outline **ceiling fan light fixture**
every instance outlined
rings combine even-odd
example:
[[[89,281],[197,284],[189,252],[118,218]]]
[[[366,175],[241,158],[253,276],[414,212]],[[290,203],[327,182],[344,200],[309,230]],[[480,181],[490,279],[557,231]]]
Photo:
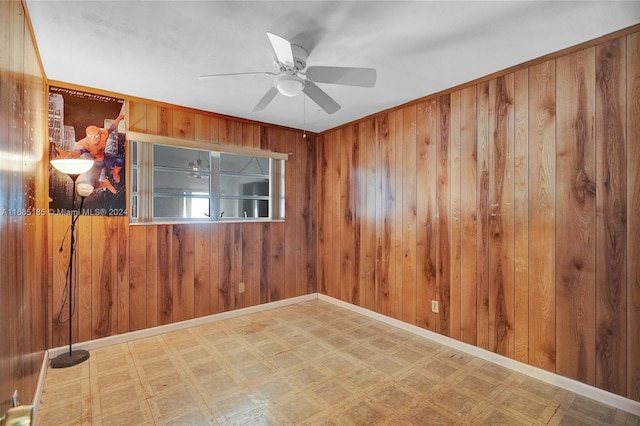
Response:
[[[301,93],[305,85],[305,83],[303,79],[295,75],[285,75],[275,80],[275,86],[281,94],[285,96],[292,97],[297,95]]]

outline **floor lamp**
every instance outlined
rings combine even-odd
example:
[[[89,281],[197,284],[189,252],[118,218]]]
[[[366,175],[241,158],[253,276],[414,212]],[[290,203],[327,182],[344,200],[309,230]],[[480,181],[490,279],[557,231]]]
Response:
[[[68,320],[69,342],[68,352],[62,354],[51,360],[51,368],[63,368],[68,367],[82,363],[89,358],[89,353],[85,350],[72,350],[72,326],[73,304],[73,262],[75,251],[75,225],[80,215],[85,197],[89,195],[93,192],[93,187],[88,184],[78,184],[76,187],[76,182],[80,174],[87,172],[94,164],[93,160],[78,158],[69,158],[65,159],[55,159],[50,161],[51,165],[59,171],[68,175],[73,181],[72,203],[70,233],[70,247],[69,260],[67,272],[67,280],[69,316]],[[81,197],[80,207],[76,212],[75,207],[75,196],[76,190]]]

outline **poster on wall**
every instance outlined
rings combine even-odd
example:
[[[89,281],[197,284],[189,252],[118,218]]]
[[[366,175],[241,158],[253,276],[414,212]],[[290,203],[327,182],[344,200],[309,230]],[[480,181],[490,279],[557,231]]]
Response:
[[[125,160],[125,143],[124,100],[77,90],[51,86],[49,92],[48,118],[50,159],[84,157],[95,161],[92,169],[78,177],[77,184],[90,184],[94,191],[84,199],[81,214],[115,216],[126,215]],[[75,188],[70,178],[50,166],[49,171],[49,213],[66,213],[71,207]]]

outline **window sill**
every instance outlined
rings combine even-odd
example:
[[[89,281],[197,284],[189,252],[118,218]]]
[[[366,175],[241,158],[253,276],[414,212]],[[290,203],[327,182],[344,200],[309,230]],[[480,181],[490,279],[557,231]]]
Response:
[[[209,220],[169,220],[159,220],[148,222],[136,222],[130,221],[129,226],[148,225],[164,225],[187,224],[235,224],[240,223],[244,224],[255,223],[284,223],[286,219],[257,219],[253,220],[231,219],[227,219],[215,221]]]

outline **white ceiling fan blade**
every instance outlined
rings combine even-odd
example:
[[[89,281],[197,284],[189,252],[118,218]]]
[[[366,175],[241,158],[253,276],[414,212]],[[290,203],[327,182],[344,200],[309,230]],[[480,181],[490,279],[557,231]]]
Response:
[[[260,100],[253,109],[254,112],[261,111],[265,109],[266,107],[273,99],[278,93],[278,91],[276,87],[271,87]]]
[[[303,89],[304,93],[327,113],[331,114],[337,111],[341,108],[339,104],[335,101],[321,89],[311,81],[307,80]]]
[[[307,69],[306,74],[308,78],[317,83],[324,83],[364,87],[373,88],[376,82],[377,74],[375,69],[371,68],[332,67],[328,66],[312,66]]]
[[[290,67],[294,67],[294,61],[292,48],[291,43],[287,40],[277,35],[267,32],[267,35],[272,46],[275,54],[278,61]]]
[[[276,75],[275,73],[263,71],[261,72],[244,72],[230,73],[208,74],[199,76],[199,79],[203,79],[210,78],[228,76],[250,75]]]

